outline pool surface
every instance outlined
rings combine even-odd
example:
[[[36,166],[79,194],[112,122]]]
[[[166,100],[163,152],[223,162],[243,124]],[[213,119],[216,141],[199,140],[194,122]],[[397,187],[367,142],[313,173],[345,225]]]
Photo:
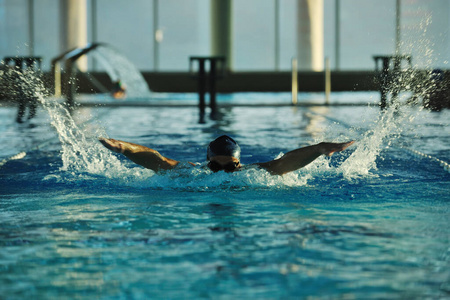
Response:
[[[450,114],[448,110],[436,113],[413,107],[382,113],[374,106],[317,106],[305,107],[271,106],[221,107],[219,118],[199,125],[197,107],[87,107],[76,110],[72,119],[57,105],[49,104],[39,110],[37,117],[23,124],[15,123],[16,107],[0,106],[0,274],[0,299],[7,299],[307,299],[439,299],[450,298],[450,174],[446,168],[450,158]],[[183,168],[156,174],[104,149],[95,139],[100,135],[142,144],[156,149],[164,155],[178,160],[202,162],[206,159],[206,145],[220,134],[229,134],[241,145],[243,164],[270,160],[290,150],[316,142],[356,140],[355,146],[330,158],[322,157],[307,167],[284,176],[271,176],[264,171],[254,169],[230,174],[221,172],[214,174],[200,168]]]

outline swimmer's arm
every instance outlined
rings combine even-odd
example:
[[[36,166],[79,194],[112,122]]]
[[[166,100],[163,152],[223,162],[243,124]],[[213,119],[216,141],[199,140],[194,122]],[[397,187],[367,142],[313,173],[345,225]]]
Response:
[[[148,147],[132,143],[112,139],[100,138],[99,137],[99,141],[107,148],[112,151],[117,153],[121,153],[134,162],[144,167],[152,170],[156,172],[163,170],[169,170],[175,168],[180,162],[163,156],[157,151]]]
[[[320,156],[323,155],[331,156],[335,152],[343,151],[352,144],[355,142],[353,141],[343,143],[321,143],[314,145],[301,148],[291,151],[287,153],[280,158],[268,162],[260,163],[255,164],[261,168],[267,170],[270,174],[275,175],[282,175],[287,173],[301,168],[307,165],[313,161]]]

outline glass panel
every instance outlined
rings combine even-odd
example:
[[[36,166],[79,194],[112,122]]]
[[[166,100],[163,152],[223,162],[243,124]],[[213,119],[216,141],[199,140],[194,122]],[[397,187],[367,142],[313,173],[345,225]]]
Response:
[[[210,0],[133,0],[88,0],[88,40],[109,43],[119,50],[141,70],[154,70],[156,65],[160,71],[188,71],[188,57],[192,55],[210,55]],[[237,71],[273,71],[277,67],[283,72],[291,69],[291,58],[297,55],[297,0],[253,0],[239,1],[235,0],[232,5],[233,47],[233,69]],[[358,0],[340,0],[340,23],[339,57],[341,70],[374,70],[373,54],[393,54],[395,50],[395,0],[362,1]],[[49,69],[50,59],[60,53],[60,21],[59,1],[43,0],[33,2],[34,36],[30,39],[28,8],[28,0],[0,0],[0,56],[35,55],[44,57],[44,71]],[[419,67],[448,68],[450,59],[450,2],[446,0],[401,0],[401,53],[412,54],[414,64]],[[336,67],[336,12],[336,0],[324,0],[324,56],[330,58],[332,68]],[[154,27],[154,3],[158,3],[158,29]],[[155,46],[155,29],[160,43]],[[277,2],[279,16],[275,17]],[[29,46],[34,41],[34,50]],[[91,4],[96,6],[91,12]]]
[[[335,45],[336,41],[336,0],[324,0],[324,54],[325,58],[328,57],[330,61],[330,65],[331,69],[336,69],[338,63],[336,57],[336,49]]]
[[[210,54],[210,21],[209,17],[210,13],[210,0],[165,0],[159,2],[159,24],[160,40],[158,53],[160,58],[159,64],[160,70],[169,71],[188,71],[189,67],[189,56],[201,56]]]
[[[401,3],[401,52],[412,55],[413,65],[422,68],[449,68],[450,52],[450,1],[446,0],[424,1],[407,1],[403,0]]]
[[[27,0],[1,0],[0,5],[0,60],[7,56],[27,56],[31,54],[31,49],[29,46],[30,39],[29,38],[29,31],[28,8]]]
[[[296,57],[297,53],[296,49],[297,45],[296,36],[297,24],[296,20],[297,16],[297,0],[279,0],[280,9],[279,10],[279,47],[280,51],[279,64],[280,70],[285,71],[291,70],[291,62],[292,58]]]
[[[96,19],[97,37],[97,42],[104,42],[109,44],[115,48],[123,54],[141,70],[149,70],[153,69],[153,1],[141,0],[135,0],[131,1],[125,0],[97,0],[97,5],[96,9],[97,15]]]
[[[43,57],[43,62],[42,69],[47,71],[50,70],[51,63],[51,59],[60,54],[59,42],[60,40],[59,12],[59,2],[52,0],[39,0],[39,2],[35,1],[34,8],[34,55]]]
[[[364,69],[371,70],[375,68],[375,64],[372,57],[376,55],[394,54],[395,50],[395,10],[396,1],[388,0],[369,1],[351,0],[340,0],[341,7],[340,24],[341,24],[340,43],[340,64],[342,70]]]
[[[275,2],[272,0],[247,0],[245,1],[234,1],[232,10],[233,16],[233,58],[232,67],[234,71],[261,70],[275,70]]]

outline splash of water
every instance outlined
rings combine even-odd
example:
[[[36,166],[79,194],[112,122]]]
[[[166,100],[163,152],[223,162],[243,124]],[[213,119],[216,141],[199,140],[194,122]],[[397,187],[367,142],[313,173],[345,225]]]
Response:
[[[367,130],[363,135],[362,138],[357,141],[356,148],[352,154],[338,167],[340,173],[341,171],[344,177],[349,179],[357,177],[369,175],[371,170],[376,170],[377,168],[376,161],[382,150],[388,147],[401,133],[401,127],[398,126],[401,122],[397,109],[397,108],[392,107],[381,113],[371,129]]]
[[[107,73],[113,81],[121,80],[125,85],[127,89],[127,98],[142,98],[149,97],[150,91],[146,82],[140,71],[136,68],[134,64],[123,55],[113,48],[109,46],[100,46],[91,52],[94,56],[102,65]]]
[[[245,188],[249,186],[262,188],[271,187],[280,188],[284,187],[305,186],[312,175],[294,172],[285,176],[272,176],[263,170],[251,169],[241,172],[230,174],[222,172],[211,176],[211,171],[204,168],[181,168],[156,174],[152,171],[139,167],[132,167],[130,163],[120,161],[116,155],[105,148],[95,138],[100,135],[107,136],[102,128],[92,132],[86,131],[76,123],[67,108],[49,96],[40,78],[33,72],[27,72],[21,73],[15,72],[20,79],[17,83],[20,87],[38,100],[49,116],[52,127],[56,130],[58,138],[61,144],[61,159],[63,164],[58,174],[50,174],[43,179],[47,181],[71,182],[96,185],[109,183],[115,186],[119,185],[141,189],[149,188],[207,190],[217,188]]]
[[[393,146],[402,147],[399,143],[399,139],[404,131],[413,126],[413,122],[423,110],[423,105],[417,106],[413,109],[410,105],[418,105],[418,99],[425,98],[436,85],[433,81],[420,80],[413,78],[409,84],[416,84],[424,86],[414,95],[415,102],[410,101],[405,103],[404,99],[401,98],[393,99],[390,106],[384,110],[380,111],[377,117],[371,126],[365,130],[360,139],[357,139],[356,148],[350,156],[339,166],[338,171],[342,173],[345,178],[350,179],[356,178],[362,176],[370,176],[372,170],[377,170],[376,160],[382,157],[380,152]],[[346,127],[351,128],[351,126],[341,123]]]
[[[51,98],[47,97],[43,84],[32,72],[20,74],[23,87],[35,95],[49,115],[51,124],[57,132],[62,149],[61,158],[63,163],[59,180],[72,180],[86,182],[91,182],[95,185],[99,183],[111,182],[111,184],[144,189],[149,188],[206,190],[217,188],[245,188],[249,187],[272,188],[279,188],[305,186],[315,178],[327,176],[335,176],[341,173],[347,178],[367,175],[369,171],[376,168],[375,161],[385,145],[386,138],[394,135],[398,135],[401,131],[398,125],[401,121],[396,113],[398,109],[393,107],[380,114],[380,117],[373,128],[366,132],[353,154],[337,169],[330,167],[328,162],[325,158],[321,158],[305,168],[282,176],[272,176],[263,170],[251,169],[231,174],[223,173],[211,175],[209,170],[198,168],[192,168],[178,169],[157,174],[152,171],[138,167],[130,167],[130,164],[122,163],[116,156],[97,142],[96,137],[100,135],[106,136],[104,130],[100,129],[94,132],[86,132],[76,123],[67,109],[62,105]]]
[[[401,42],[400,48],[407,49],[408,53],[414,55],[412,70],[404,70],[399,74],[397,79],[392,79],[391,85],[392,89],[407,91],[406,95],[408,100],[406,101],[400,97],[391,99],[391,105],[384,111],[380,112],[379,116],[370,129],[365,132],[360,140],[358,140],[356,149],[352,154],[339,168],[345,178],[354,178],[363,175],[369,175],[371,170],[377,170],[376,159],[379,158],[382,150],[391,146],[391,144],[395,144],[405,128],[412,124],[414,120],[422,110],[423,106],[427,106],[428,96],[434,92],[438,87],[437,82],[434,78],[432,67],[436,62],[438,54],[434,53],[433,49],[433,45],[427,37],[427,30],[432,22],[432,14],[426,14],[416,25],[411,27],[408,35]],[[416,110],[408,110],[409,105],[414,105],[420,107]]]
[[[394,103],[381,113],[370,129],[365,132],[357,143],[356,148],[349,158],[336,169],[331,169],[327,160],[321,158],[306,168],[283,176],[270,176],[267,172],[259,170],[248,170],[231,174],[216,174],[210,177],[208,171],[195,169],[185,170],[179,170],[158,174],[139,167],[131,168],[120,162],[118,158],[100,145],[96,140],[96,136],[107,136],[104,132],[89,133],[78,126],[64,106],[47,97],[42,82],[31,73],[20,74],[24,84],[48,112],[52,125],[56,130],[62,146],[61,156],[63,163],[62,171],[72,174],[74,178],[78,178],[82,180],[97,180],[99,175],[102,179],[110,179],[117,183],[140,188],[166,188],[170,187],[179,188],[208,189],[208,188],[234,185],[240,187],[252,186],[271,187],[281,187],[304,186],[313,178],[326,174],[330,175],[341,174],[347,179],[363,176],[369,176],[371,171],[377,169],[376,160],[380,157],[380,153],[401,135],[404,122],[411,122],[414,118],[414,114],[402,112],[400,102]],[[124,62],[113,50],[102,47],[99,50],[100,56],[113,61],[112,65],[120,65],[133,66],[127,62]],[[407,75],[401,81],[407,81],[412,85],[428,85],[413,73]],[[122,73],[113,75],[124,80],[130,76]],[[427,87],[421,89],[423,95],[429,91]],[[142,95],[148,96],[148,91],[142,91]],[[139,94],[140,89],[131,89]],[[111,74],[117,71],[111,68]],[[120,62],[113,62],[117,57]],[[125,82],[129,87],[133,84]],[[133,71],[134,74],[141,74]]]
[[[37,100],[47,112],[50,118],[50,123],[55,130],[62,147],[61,156],[63,164],[61,169],[66,172],[81,173],[102,174],[106,176],[111,176],[124,169],[117,159],[97,143],[92,142],[93,137],[86,134],[75,122],[68,110],[54,98],[50,98],[46,89],[38,73],[31,70],[22,72],[12,70],[8,70],[13,76],[14,81],[9,84],[12,88],[21,90],[26,97],[32,98]]]

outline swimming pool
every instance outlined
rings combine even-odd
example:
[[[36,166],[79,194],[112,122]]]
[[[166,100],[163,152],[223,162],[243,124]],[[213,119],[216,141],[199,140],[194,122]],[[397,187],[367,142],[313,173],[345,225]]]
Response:
[[[165,299],[244,298],[270,299],[315,297],[319,299],[340,298],[379,299],[450,298],[449,172],[441,162],[450,162],[449,111],[433,113],[413,107],[381,115],[378,108],[369,106],[318,106],[304,107],[276,106],[221,107],[219,120],[199,124],[196,107],[87,107],[76,110],[72,121],[65,118],[56,105],[40,110],[36,118],[25,124],[15,124],[16,107],[0,107],[1,148],[0,187],[0,298],[12,299],[35,298]],[[107,136],[153,147],[169,157],[182,160],[205,161],[207,143],[219,134],[229,134],[241,145],[243,163],[269,160],[292,149],[322,140],[337,141],[356,139],[357,143],[346,151],[329,158],[321,158],[305,168],[284,176],[271,176],[263,171],[251,170],[229,174],[221,172],[213,174],[201,169],[186,169],[157,174],[141,168],[103,148],[96,140],[96,136]]]

